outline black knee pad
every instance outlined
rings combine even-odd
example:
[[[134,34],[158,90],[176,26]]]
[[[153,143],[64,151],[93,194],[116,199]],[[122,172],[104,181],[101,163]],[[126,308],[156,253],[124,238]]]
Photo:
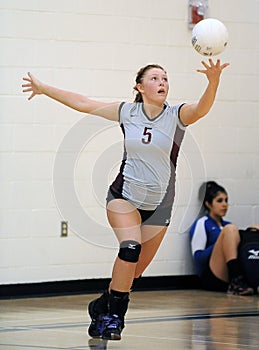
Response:
[[[136,241],[130,240],[125,241],[121,242],[119,251],[118,256],[120,259],[125,261],[134,263],[138,262],[139,257],[141,250],[141,244]]]

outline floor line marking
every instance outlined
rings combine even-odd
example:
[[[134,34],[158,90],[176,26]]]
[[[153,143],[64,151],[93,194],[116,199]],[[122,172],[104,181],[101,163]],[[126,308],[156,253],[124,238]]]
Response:
[[[178,321],[204,319],[224,318],[247,317],[252,317],[259,316],[259,311],[248,312],[244,312],[224,313],[218,313],[212,314],[208,313],[185,315],[167,316],[155,317],[135,318],[127,319],[126,322],[127,324],[148,323],[163,322]],[[80,327],[85,327],[89,326],[89,322],[79,322],[75,323],[66,323],[46,324],[34,325],[20,326],[16,326],[0,327],[0,332],[8,332],[25,331],[45,329],[65,328]]]

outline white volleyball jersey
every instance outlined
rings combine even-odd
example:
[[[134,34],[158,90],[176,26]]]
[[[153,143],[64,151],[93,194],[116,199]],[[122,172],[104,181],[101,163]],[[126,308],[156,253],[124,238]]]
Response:
[[[143,103],[122,103],[119,112],[119,120],[124,136],[124,155],[119,174],[111,186],[112,192],[128,200],[138,208],[146,210],[155,210],[162,202],[167,207],[173,204],[175,189],[175,171],[179,149],[183,138],[186,127],[182,124],[179,118],[179,112],[182,105],[170,106],[166,103],[162,112],[155,119],[150,119],[146,114],[143,107]]]

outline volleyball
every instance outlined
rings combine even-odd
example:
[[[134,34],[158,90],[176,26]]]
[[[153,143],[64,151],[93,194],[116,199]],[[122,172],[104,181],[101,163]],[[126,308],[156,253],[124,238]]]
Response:
[[[228,41],[228,31],[225,25],[220,21],[216,19],[212,18],[209,18],[202,20],[195,25],[192,31],[192,44],[195,50],[200,54],[204,56],[214,56],[219,54],[224,51],[227,45]]]

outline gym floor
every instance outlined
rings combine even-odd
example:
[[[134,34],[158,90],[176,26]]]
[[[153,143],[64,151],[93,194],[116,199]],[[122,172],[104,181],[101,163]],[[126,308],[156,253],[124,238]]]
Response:
[[[15,299],[0,300],[0,350],[51,350],[59,349],[84,350],[89,349],[102,350],[106,349],[149,350],[167,350],[171,349],[180,350],[194,349],[199,350],[239,350],[258,349],[259,339],[259,295],[243,297],[198,290],[172,290],[168,291],[144,291],[132,293],[126,320],[126,326],[122,334],[122,341],[106,341],[90,338],[86,332],[90,321],[87,311],[87,303],[99,295],[96,294],[45,297],[37,298]]]

